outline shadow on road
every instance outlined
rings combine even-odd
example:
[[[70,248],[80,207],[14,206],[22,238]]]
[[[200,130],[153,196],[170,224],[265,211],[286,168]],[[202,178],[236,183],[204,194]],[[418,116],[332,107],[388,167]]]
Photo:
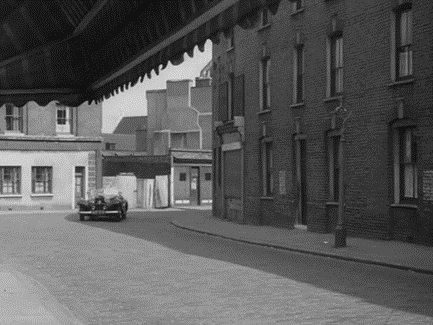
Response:
[[[117,233],[131,236],[147,241],[151,241],[182,253],[226,262],[258,270],[334,292],[352,296],[359,299],[360,304],[366,302],[410,313],[433,317],[433,276],[375,266],[277,250],[223,239],[217,237],[200,234],[177,228],[170,224],[170,220],[195,213],[204,212],[186,211],[136,212],[129,213],[127,219],[119,223],[104,219],[80,222],[77,215],[70,215],[65,218],[71,222],[77,222],[85,226],[94,227]]]

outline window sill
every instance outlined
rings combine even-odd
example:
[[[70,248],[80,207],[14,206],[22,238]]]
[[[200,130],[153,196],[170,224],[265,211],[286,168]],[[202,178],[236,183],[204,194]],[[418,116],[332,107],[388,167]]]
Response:
[[[0,198],[22,198],[22,195],[20,194],[0,194]]]
[[[30,197],[52,197],[55,196],[51,193],[43,193],[45,194],[39,193],[41,194],[31,194]]]
[[[264,115],[270,113],[271,113],[272,110],[270,109],[266,109],[257,113],[259,115]]]
[[[260,32],[269,28],[270,28],[271,24],[272,23],[268,23],[268,24],[261,26],[258,28],[257,32]]]
[[[5,135],[20,136],[24,136],[25,134],[23,132],[11,131],[5,130],[5,134],[4,132]]]
[[[323,102],[327,102],[338,101],[343,99],[343,96],[342,95],[338,95],[338,96],[329,97],[324,99]]]
[[[296,16],[301,13],[305,11],[305,10],[304,6],[303,8],[301,8],[291,13],[290,16]]]
[[[307,230],[307,225],[299,224],[295,224],[294,227],[296,229],[303,230]]]
[[[414,209],[418,209],[418,205],[412,204],[391,204],[391,208],[401,208]]]
[[[330,202],[326,202],[326,206],[338,206],[339,204],[339,202],[335,202],[331,201]]]
[[[303,102],[299,103],[292,104],[291,103],[290,108],[297,108],[305,106],[305,103]]]
[[[402,85],[411,84],[415,82],[415,80],[413,77],[412,79],[408,79],[399,81],[395,81],[387,85],[389,87],[393,87]]]
[[[227,49],[226,50],[227,53],[234,51],[234,46],[231,47]]]
[[[274,197],[264,196],[265,197],[260,197],[260,200],[266,200],[270,201],[274,200]]]
[[[74,135],[70,133],[67,133],[57,132],[57,136],[64,137],[73,137]]]

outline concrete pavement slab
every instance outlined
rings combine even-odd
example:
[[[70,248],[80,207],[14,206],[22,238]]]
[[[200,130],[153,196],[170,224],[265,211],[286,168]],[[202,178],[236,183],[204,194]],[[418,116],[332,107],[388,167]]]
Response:
[[[0,313],[0,324],[12,324],[16,325],[21,324],[40,324],[61,325],[44,307],[40,301],[33,295],[10,273],[0,273],[0,304],[2,307]]]
[[[191,210],[189,214],[176,217],[171,221],[173,225],[185,229],[229,239],[258,245],[334,258],[378,265],[429,274],[433,274],[433,247],[394,241],[375,240],[351,237],[347,237],[347,248],[334,248],[334,235],[310,232],[306,230],[247,225],[239,224],[213,217],[211,210],[205,211]]]
[[[81,325],[83,324],[64,312],[64,307],[60,306],[50,294],[42,288],[40,284],[34,284],[32,280],[27,278],[25,275],[15,271],[7,272],[3,271],[0,275],[0,324],[5,325],[25,325],[29,324],[48,325]]]

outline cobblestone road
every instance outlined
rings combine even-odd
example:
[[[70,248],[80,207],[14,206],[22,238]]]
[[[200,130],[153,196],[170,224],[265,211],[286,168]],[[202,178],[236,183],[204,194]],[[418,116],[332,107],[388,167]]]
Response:
[[[150,325],[183,324],[384,324],[433,324],[433,277],[409,272],[270,249],[235,242],[178,229],[169,224],[170,218],[192,212],[181,211],[177,212],[130,212],[128,219],[120,223],[105,221],[79,222],[76,215],[37,214],[27,215],[1,215],[0,240],[0,261],[3,266],[13,268],[43,285],[55,299],[84,324],[146,324]]]

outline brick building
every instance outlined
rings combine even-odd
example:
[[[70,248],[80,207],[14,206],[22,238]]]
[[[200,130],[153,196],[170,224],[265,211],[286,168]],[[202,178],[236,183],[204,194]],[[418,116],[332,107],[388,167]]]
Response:
[[[138,152],[142,153],[147,151],[147,132],[146,128],[147,124],[147,116],[127,116],[121,118],[118,124],[112,133],[102,133],[103,141],[103,154],[111,155],[109,153],[124,154],[129,154]]]
[[[193,205],[208,204],[212,203],[212,178],[211,174],[212,166],[211,146],[212,142],[212,97],[211,80],[208,73],[206,77],[196,77],[195,86],[192,85],[193,81],[188,79],[178,80],[168,80],[166,89],[146,91],[148,109],[147,132],[147,151],[150,156],[167,155],[171,156],[171,166],[169,186],[170,190],[169,196],[171,205],[180,205],[189,204]]]
[[[345,157],[344,161],[347,234],[382,239],[392,239],[433,245],[433,91],[433,50],[430,43],[433,38],[433,2],[429,0],[372,0],[366,1],[344,0],[282,0],[270,8],[262,8],[250,16],[249,24],[238,25],[222,34],[218,44],[213,45],[213,95],[214,215],[244,223],[289,227],[300,226],[316,232],[333,232],[336,226],[339,189],[339,169],[338,148],[343,119],[349,116],[345,125]]]
[[[77,107],[60,106],[53,102],[41,107],[34,102],[30,102],[22,107],[17,107],[7,103],[0,108],[0,210],[35,209],[70,209],[75,207],[78,199],[87,196],[88,192],[102,186],[101,163],[101,150],[102,104],[83,104]]]

